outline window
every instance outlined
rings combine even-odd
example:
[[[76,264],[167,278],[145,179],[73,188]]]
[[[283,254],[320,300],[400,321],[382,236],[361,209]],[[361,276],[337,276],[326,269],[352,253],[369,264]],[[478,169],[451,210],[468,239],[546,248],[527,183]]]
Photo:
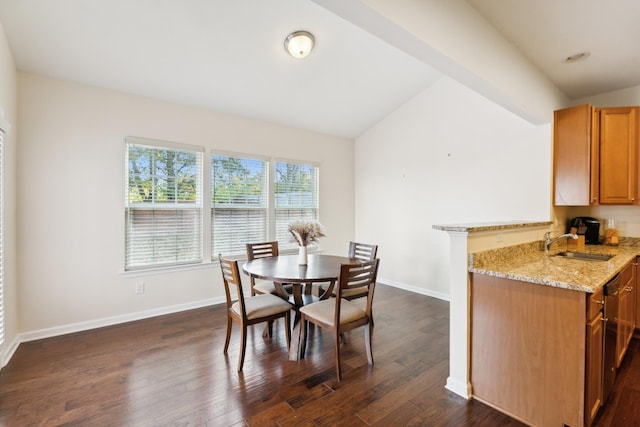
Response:
[[[2,161],[3,139],[4,132],[0,128],[0,346],[4,341],[4,314],[3,291],[3,230],[3,218],[2,214],[3,210],[2,203],[3,196],[2,169]]]
[[[186,145],[128,137],[126,141],[125,230],[125,271],[201,263],[206,259],[215,260],[220,252],[226,256],[245,257],[245,243],[278,240],[281,250],[294,249],[287,227],[291,221],[302,219],[318,220],[318,167],[310,164],[280,161],[273,162],[257,156],[217,152],[205,157],[203,148]],[[210,204],[208,208],[203,205],[203,194],[209,194]],[[205,170],[209,170],[210,176],[206,178]],[[211,209],[207,215],[205,209]]]
[[[245,243],[278,239],[281,249],[293,248],[295,244],[291,242],[287,227],[290,221],[301,219],[318,219],[318,168],[312,165],[281,162],[274,162],[273,173],[269,174],[270,164],[267,160],[244,157],[213,154],[211,158],[212,178],[212,203],[211,210],[212,232],[212,259],[219,254],[243,256],[246,252]]]
[[[217,155],[213,154],[211,158],[212,198],[211,208],[212,234],[212,259],[220,253],[229,254],[245,254],[245,243],[264,241],[268,240],[268,162],[263,160]]]
[[[311,165],[280,162],[275,162],[274,186],[275,228],[276,238],[283,247],[294,247],[295,243],[291,242],[288,230],[288,224],[296,219],[319,220],[318,197],[318,168]]]
[[[125,270],[143,268],[176,265],[202,262],[202,168],[203,152],[201,148],[127,137],[125,225],[126,229],[125,246]]]

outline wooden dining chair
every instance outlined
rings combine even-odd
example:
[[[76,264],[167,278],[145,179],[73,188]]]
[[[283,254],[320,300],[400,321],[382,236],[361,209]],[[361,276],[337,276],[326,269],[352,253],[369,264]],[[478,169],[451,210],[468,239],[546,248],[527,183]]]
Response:
[[[243,292],[237,260],[226,259],[219,255],[219,259],[225,290],[227,310],[227,329],[223,354],[227,354],[233,322],[237,322],[241,326],[240,349],[238,371],[242,371],[245,355],[247,336],[247,327],[259,323],[272,321],[284,317],[284,323],[287,347],[288,350],[291,341],[290,324],[290,312],[293,307],[290,303],[274,295],[268,294],[263,294],[245,298]],[[234,301],[231,287],[234,291],[236,299]]]
[[[369,261],[374,260],[377,256],[378,245],[372,244],[367,244],[358,242],[350,241],[348,253],[348,257],[358,259],[362,261]]]
[[[348,257],[364,261],[371,261],[377,258],[378,245],[355,242],[351,241],[349,245]],[[351,300],[367,296],[367,288],[362,287],[345,290],[341,296],[347,300]]]
[[[270,242],[246,243],[246,250],[248,262],[249,261],[260,258],[275,256],[279,255],[278,241],[272,241]],[[262,294],[272,294],[277,295],[274,283],[269,281],[257,279],[257,281],[254,277],[250,277],[251,289],[251,295]],[[283,284],[282,288],[286,293],[291,294],[292,290],[292,285]]]
[[[333,334],[337,380],[341,382],[340,345],[341,341],[340,336],[346,332],[361,326],[365,326],[365,342],[369,366],[374,364],[371,344],[373,328],[372,307],[376,279],[378,270],[379,260],[375,260],[351,264],[342,264],[336,291],[336,298],[331,298],[300,307],[301,321],[301,335],[300,352],[303,357],[306,350],[307,329],[309,324],[313,324],[321,328],[330,330]],[[359,288],[367,289],[367,302],[365,308],[342,297],[343,292]]]
[[[260,258],[270,257],[279,255],[278,241],[273,241],[269,242],[246,243],[246,252],[248,261]],[[258,279],[257,281],[254,277],[250,277],[251,291],[251,295],[253,296],[257,294],[277,294],[275,286],[272,282]]]
[[[373,261],[377,256],[378,245],[372,244],[368,244],[351,241],[349,242],[348,257],[362,261]],[[344,293],[343,294],[343,298],[350,300],[366,296],[367,294],[367,290],[363,288],[356,288]],[[335,296],[335,290],[334,292],[332,296]]]

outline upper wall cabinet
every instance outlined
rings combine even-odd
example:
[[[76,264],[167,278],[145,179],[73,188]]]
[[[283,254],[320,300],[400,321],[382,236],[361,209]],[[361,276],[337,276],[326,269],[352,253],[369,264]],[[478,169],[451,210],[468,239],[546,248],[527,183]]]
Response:
[[[637,204],[638,182],[638,148],[639,144],[638,119],[640,107],[595,108],[590,105],[581,105],[554,112],[554,204],[558,206],[585,206],[601,204]]]
[[[597,204],[599,199],[598,193],[599,171],[598,162],[597,123],[595,109],[590,105],[581,105],[575,107],[554,111],[554,204],[558,206],[585,206]]]
[[[626,107],[622,108],[603,108],[598,111],[599,116],[600,192],[599,204],[631,204],[635,202],[637,197],[637,188],[638,166],[637,158],[638,142],[638,107]]]

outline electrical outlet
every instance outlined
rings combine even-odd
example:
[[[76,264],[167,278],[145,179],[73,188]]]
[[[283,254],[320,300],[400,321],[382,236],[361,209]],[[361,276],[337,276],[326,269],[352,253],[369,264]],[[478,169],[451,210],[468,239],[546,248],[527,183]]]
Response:
[[[504,240],[504,235],[502,233],[498,233],[496,237],[496,242],[499,243],[503,242]]]
[[[143,294],[144,292],[145,283],[143,282],[137,282],[135,286],[135,293],[138,294]]]

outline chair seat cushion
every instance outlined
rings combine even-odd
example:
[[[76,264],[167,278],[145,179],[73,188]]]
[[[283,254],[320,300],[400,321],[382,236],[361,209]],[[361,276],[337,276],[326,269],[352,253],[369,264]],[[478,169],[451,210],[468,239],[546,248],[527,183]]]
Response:
[[[277,295],[274,283],[270,281],[264,281],[260,280],[260,281],[256,280],[256,285],[255,283],[254,289],[257,294],[272,294]],[[290,293],[292,292],[292,286],[285,284],[283,288],[285,292]]]
[[[245,298],[245,305],[247,318],[249,320],[260,317],[264,317],[288,311],[292,309],[292,305],[286,301],[276,296],[269,294],[263,294],[262,295],[258,295],[249,298]],[[239,304],[237,301],[231,307],[236,314],[241,315]]]
[[[367,296],[369,288],[365,286],[361,286],[363,287],[359,287],[350,289],[344,289],[341,294],[343,298],[356,298],[362,296]]]
[[[274,282],[262,280],[256,280],[255,287],[254,285],[254,289],[256,293],[265,294],[275,294],[275,287],[273,283]]]
[[[326,324],[333,326],[334,324],[335,307],[336,301],[332,298],[307,305],[300,308],[300,312],[305,314],[307,316],[318,320]],[[366,317],[366,314],[364,310],[356,304],[344,299],[341,300],[340,321],[342,325]]]

